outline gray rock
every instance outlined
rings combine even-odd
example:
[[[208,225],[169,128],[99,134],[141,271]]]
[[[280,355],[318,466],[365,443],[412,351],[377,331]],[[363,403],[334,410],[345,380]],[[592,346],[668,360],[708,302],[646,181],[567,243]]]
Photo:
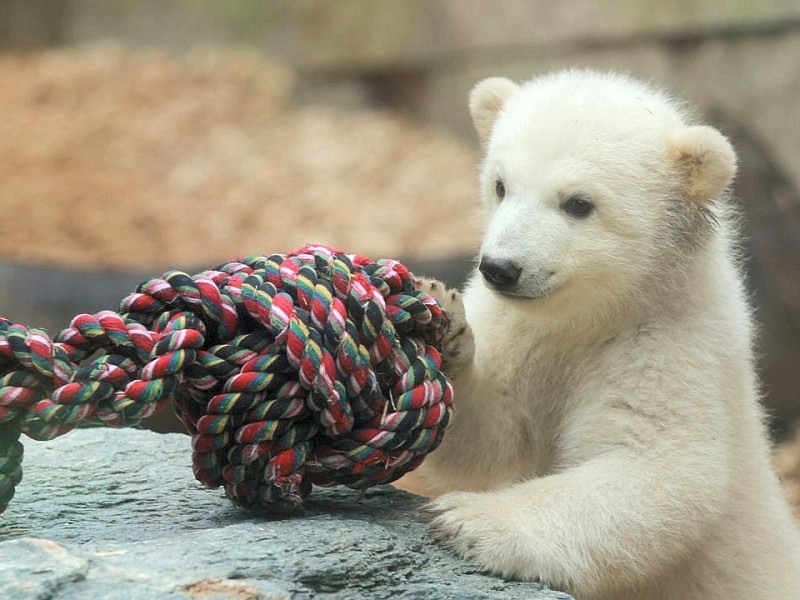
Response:
[[[435,544],[428,536],[416,512],[423,499],[385,486],[361,493],[346,489],[316,489],[300,514],[288,517],[249,514],[231,505],[220,491],[203,489],[192,477],[189,440],[186,436],[134,430],[83,429],[48,442],[25,441],[24,478],[8,510],[0,518],[0,598],[69,600],[232,599],[390,598],[395,599],[498,599],[567,600],[571,597],[533,583],[511,582],[482,573]]]

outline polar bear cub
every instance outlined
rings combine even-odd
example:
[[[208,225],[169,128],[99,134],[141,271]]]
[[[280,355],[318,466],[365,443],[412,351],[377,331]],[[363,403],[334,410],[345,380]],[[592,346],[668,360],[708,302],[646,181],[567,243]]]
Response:
[[[570,70],[538,78],[520,86],[502,77],[483,81],[471,92],[470,111],[486,152],[480,179],[485,225],[479,267],[464,292],[465,326],[458,295],[424,281],[449,305],[455,323],[444,353],[455,382],[457,410],[450,432],[419,473],[436,499],[429,504],[431,531],[465,557],[502,576],[544,581],[574,594],[578,600],[707,600],[800,599],[800,539],[772,468],[753,362],[751,316],[738,262],[737,225],[726,189],[735,172],[735,154],[729,142],[714,128],[695,124],[680,104],[641,83],[622,76]]]

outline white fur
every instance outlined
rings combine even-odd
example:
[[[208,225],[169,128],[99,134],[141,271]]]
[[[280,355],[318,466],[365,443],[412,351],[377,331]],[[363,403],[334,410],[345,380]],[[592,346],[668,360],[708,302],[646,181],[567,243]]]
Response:
[[[515,299],[490,290],[477,273],[465,291],[466,318],[475,336],[475,360],[455,381],[457,413],[442,445],[423,466],[422,473],[434,494],[432,531],[478,565],[506,576],[540,579],[574,594],[578,600],[709,600],[800,599],[800,539],[773,471],[753,366],[751,316],[737,260],[736,226],[723,191],[735,171],[734,156],[726,139],[710,128],[696,127],[676,102],[640,83],[619,76],[569,70],[533,80],[509,95],[507,82],[493,98],[507,96],[490,130],[481,177],[486,223],[481,253],[515,261],[524,269]],[[575,193],[591,198],[596,208],[588,218],[576,219],[562,210],[564,200]],[[499,203],[494,189],[501,176],[507,195]],[[478,93],[472,103],[480,110]]]

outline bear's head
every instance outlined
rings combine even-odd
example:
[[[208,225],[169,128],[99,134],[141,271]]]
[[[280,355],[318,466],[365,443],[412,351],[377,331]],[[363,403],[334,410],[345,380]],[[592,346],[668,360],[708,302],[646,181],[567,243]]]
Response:
[[[504,297],[531,305],[574,303],[578,298],[618,303],[621,298],[657,281],[665,280],[681,261],[689,261],[713,237],[720,201],[735,173],[737,159],[729,141],[712,127],[693,125],[679,104],[661,93],[625,76],[573,70],[540,77],[520,86],[505,78],[489,78],[475,85],[468,102],[475,127],[486,152],[480,176],[485,218],[485,231],[479,264],[485,286]]]

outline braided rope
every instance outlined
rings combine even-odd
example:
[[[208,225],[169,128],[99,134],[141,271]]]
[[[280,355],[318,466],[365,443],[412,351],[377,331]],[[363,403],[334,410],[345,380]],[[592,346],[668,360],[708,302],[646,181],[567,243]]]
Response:
[[[171,402],[192,437],[194,474],[200,482],[211,488],[222,486],[232,502],[249,509],[299,503],[317,485],[343,484],[355,488],[391,482],[417,466],[440,442],[451,414],[452,386],[441,371],[439,350],[447,320],[435,298],[415,289],[412,275],[400,262],[348,255],[310,244],[293,253],[251,257],[193,275],[173,270],[143,283],[121,303],[120,314],[109,311],[80,315],[52,339],[43,331],[13,324],[0,316],[0,513],[5,509],[22,477],[20,432],[36,439],[52,439],[87,421],[114,426],[133,426]]]

